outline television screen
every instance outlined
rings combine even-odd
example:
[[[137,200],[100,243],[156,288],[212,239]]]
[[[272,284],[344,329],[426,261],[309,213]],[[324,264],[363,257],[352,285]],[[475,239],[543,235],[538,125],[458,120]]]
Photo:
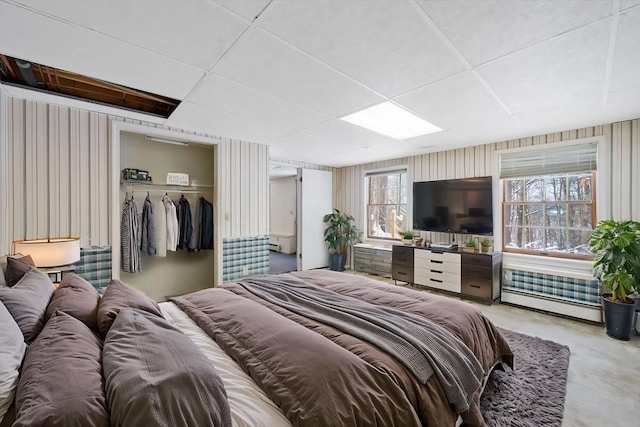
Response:
[[[492,177],[486,177],[472,178],[419,182],[413,182],[413,229],[419,230],[465,234],[493,235],[492,198]]]

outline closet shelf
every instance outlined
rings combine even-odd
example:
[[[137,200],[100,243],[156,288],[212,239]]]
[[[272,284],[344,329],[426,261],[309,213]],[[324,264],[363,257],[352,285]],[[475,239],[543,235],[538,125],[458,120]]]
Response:
[[[212,185],[185,186],[164,184],[145,183],[129,182],[124,181],[120,183],[125,187],[127,192],[136,191],[159,192],[188,193],[207,193],[212,191],[213,187]]]

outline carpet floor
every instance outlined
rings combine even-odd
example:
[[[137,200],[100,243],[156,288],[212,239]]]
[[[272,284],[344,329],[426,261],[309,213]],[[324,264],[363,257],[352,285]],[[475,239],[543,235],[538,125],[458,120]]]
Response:
[[[514,355],[514,369],[494,370],[490,376],[481,399],[482,412],[488,426],[535,427],[561,426],[563,416],[570,351],[568,347],[553,342],[500,328],[501,332],[509,343]]]
[[[270,251],[270,258],[269,273],[274,274],[284,273],[298,270],[297,269],[297,265],[296,254],[286,254]]]

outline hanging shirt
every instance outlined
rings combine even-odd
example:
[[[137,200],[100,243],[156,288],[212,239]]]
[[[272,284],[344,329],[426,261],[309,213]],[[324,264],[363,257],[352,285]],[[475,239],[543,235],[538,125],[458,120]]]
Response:
[[[140,248],[141,226],[141,217],[136,204],[133,198],[129,200],[125,200],[123,207],[121,222],[122,269],[123,271],[132,273],[141,272]]]
[[[154,214],[155,245],[156,251],[156,256],[161,257],[166,257],[167,253],[167,225],[166,212],[164,203],[161,198],[160,200],[152,201]]]
[[[169,251],[176,251],[177,246],[178,242],[179,234],[178,220],[176,208],[171,200],[167,194],[162,199],[165,206],[167,235],[166,240],[166,249]]]

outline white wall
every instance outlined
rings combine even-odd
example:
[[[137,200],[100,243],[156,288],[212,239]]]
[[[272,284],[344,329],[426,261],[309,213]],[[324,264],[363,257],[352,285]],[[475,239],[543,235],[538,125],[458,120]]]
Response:
[[[291,235],[295,236],[296,232],[296,177],[285,177],[287,178],[270,179],[270,233],[277,233],[285,235]]]

